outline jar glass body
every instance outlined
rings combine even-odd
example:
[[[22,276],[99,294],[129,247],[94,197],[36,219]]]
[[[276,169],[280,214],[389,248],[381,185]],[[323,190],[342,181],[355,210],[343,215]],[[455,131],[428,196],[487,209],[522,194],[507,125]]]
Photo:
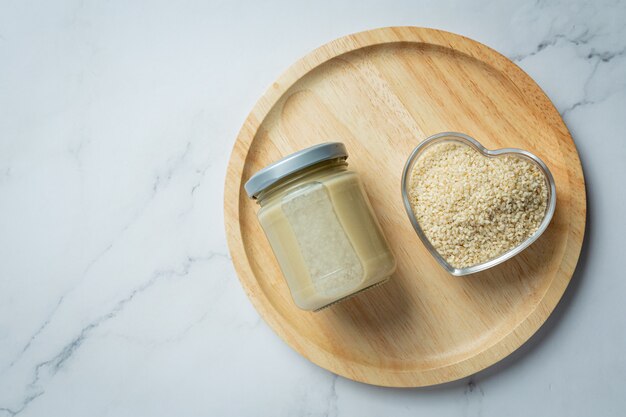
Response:
[[[347,169],[347,164],[343,158],[324,162],[302,170],[286,178],[260,193],[257,200],[261,207],[258,213],[258,217],[278,261],[297,307],[307,310],[318,310],[387,280],[396,268],[396,262],[367,198],[358,174]]]

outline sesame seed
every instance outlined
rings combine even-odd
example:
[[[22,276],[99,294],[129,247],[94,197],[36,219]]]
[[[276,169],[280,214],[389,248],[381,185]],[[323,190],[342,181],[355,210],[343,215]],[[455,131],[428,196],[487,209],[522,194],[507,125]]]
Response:
[[[487,262],[516,247],[537,231],[545,215],[548,197],[547,183],[539,167],[531,161],[513,154],[496,157],[485,157],[473,148],[462,143],[444,142],[429,146],[416,162],[411,173],[409,188],[409,199],[416,218],[424,233],[438,253],[453,267],[463,268]]]

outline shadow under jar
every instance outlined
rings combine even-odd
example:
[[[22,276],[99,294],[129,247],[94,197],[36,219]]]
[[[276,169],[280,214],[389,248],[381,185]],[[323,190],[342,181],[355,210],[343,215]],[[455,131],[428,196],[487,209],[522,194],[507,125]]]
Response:
[[[280,266],[296,305],[305,310],[319,310],[387,280],[395,270],[396,262],[366,196],[358,174],[347,168],[347,151],[342,143],[331,142],[314,146],[288,156],[266,167],[252,176],[245,186],[248,196],[255,199],[260,206],[257,215]]]

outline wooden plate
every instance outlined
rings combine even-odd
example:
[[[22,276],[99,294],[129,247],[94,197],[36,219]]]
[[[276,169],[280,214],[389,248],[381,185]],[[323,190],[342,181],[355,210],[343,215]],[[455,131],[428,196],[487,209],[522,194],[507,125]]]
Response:
[[[314,51],[296,63],[274,83],[252,110],[238,137],[229,163],[225,192],[225,219],[230,251],[244,289],[263,318],[294,349],[318,365],[347,378],[377,385],[411,387],[447,382],[475,373],[508,355],[528,339],[548,317],[565,290],[576,265],[583,239],[586,213],[585,187],[582,170],[574,143],[554,106],[532,79],[509,60],[488,47],[458,35],[430,29],[404,27],[373,30],[340,38]],[[247,198],[242,185],[254,172],[285,155],[329,139],[345,142],[348,150],[350,167],[361,175],[374,208],[398,260],[398,270],[386,284],[319,313],[304,312],[295,307],[269,245],[256,218],[256,204]],[[412,149],[424,138],[440,131],[460,131],[472,136],[488,148],[515,147],[532,151],[548,165],[556,180],[557,208],[551,225],[538,241],[516,257],[491,270],[461,278],[448,275],[423,247],[404,210],[400,192],[401,169]]]

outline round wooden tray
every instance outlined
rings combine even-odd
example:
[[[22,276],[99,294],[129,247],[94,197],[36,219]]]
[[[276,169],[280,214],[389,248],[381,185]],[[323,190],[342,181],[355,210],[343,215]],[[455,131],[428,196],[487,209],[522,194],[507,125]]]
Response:
[[[585,185],[577,150],[558,112],[534,81],[513,63],[490,48],[462,36],[430,29],[404,27],[379,29],[351,35],[322,46],[294,64],[271,87],[253,108],[237,139],[228,168],[225,191],[225,220],[231,256],[243,286],[259,313],[290,346],[319,366],[351,379],[377,385],[410,387],[430,385],[454,380],[476,372],[500,360],[524,343],[545,321],[565,291],[575,267],[582,244],[586,214]],[[242,185],[256,171],[279,158],[313,144],[331,140],[344,142],[348,148],[350,168],[360,173],[373,206],[398,261],[398,269],[388,283],[316,314],[296,308],[270,247],[257,220],[255,202],[248,199]],[[459,131],[470,135],[489,148],[514,147],[532,151],[548,165],[556,180],[557,208],[550,227],[537,242],[516,257],[491,270],[460,278],[447,274],[421,244],[403,208],[400,187],[402,168],[412,149],[424,138],[440,131]]]

